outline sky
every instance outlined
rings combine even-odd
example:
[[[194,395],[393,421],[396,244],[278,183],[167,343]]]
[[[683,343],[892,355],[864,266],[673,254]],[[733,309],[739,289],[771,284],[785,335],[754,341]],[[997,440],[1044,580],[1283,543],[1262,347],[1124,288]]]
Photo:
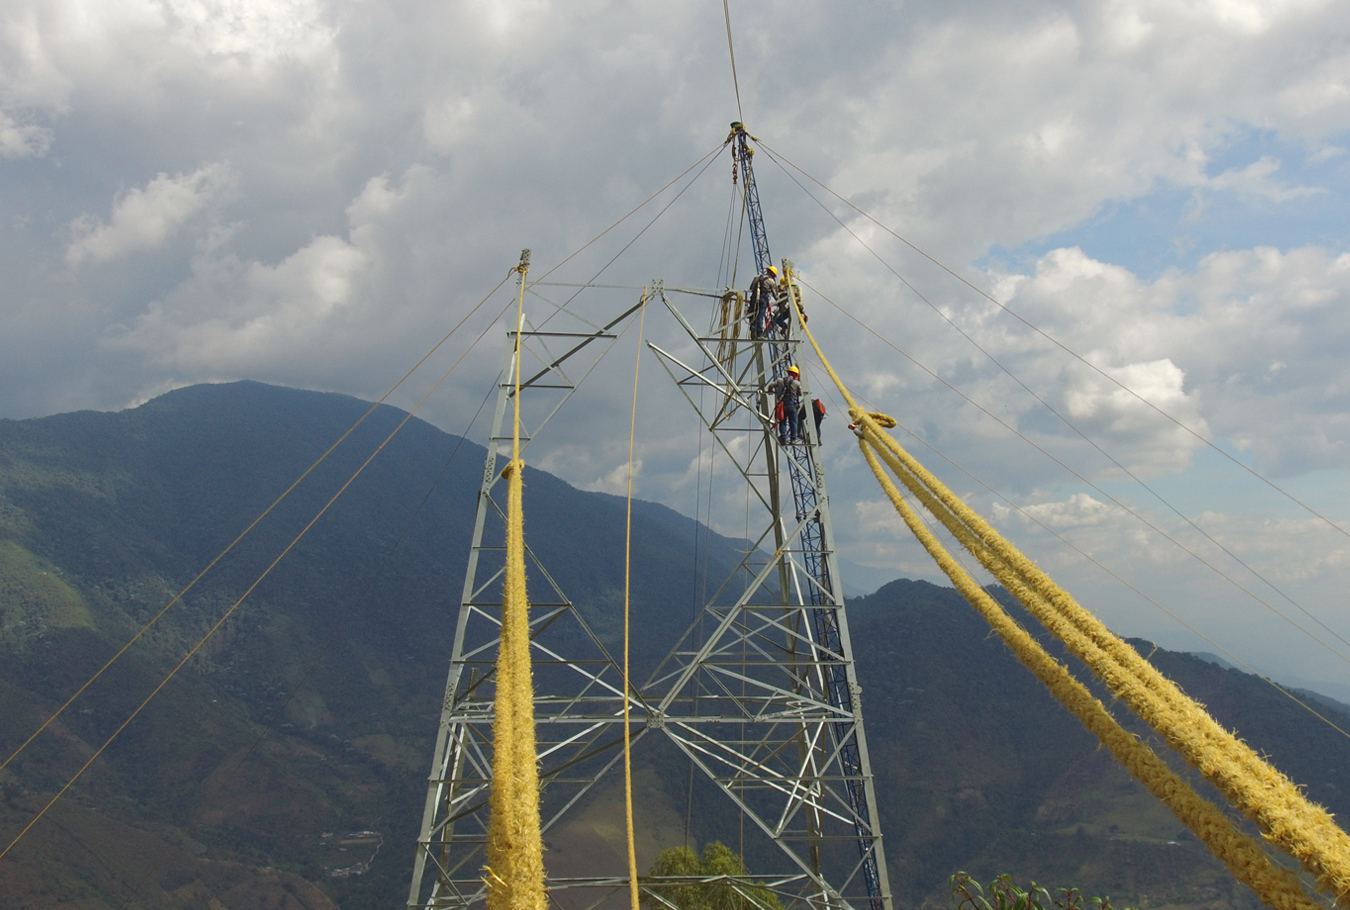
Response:
[[[467,323],[390,401],[411,408],[457,357],[465,358],[419,413],[445,430],[483,440],[487,424],[469,422],[493,387],[507,341],[498,315],[508,292],[473,310],[530,246],[534,277],[713,288],[750,279],[745,245],[733,280],[723,266],[733,194],[727,123],[741,117],[762,144],[755,163],[772,250],[800,268],[813,330],[868,405],[898,418],[900,440],[1115,629],[1172,647],[1225,653],[1265,673],[1350,696],[1350,262],[1350,4],[1342,0],[1117,0],[985,2],[730,2],[737,75],[733,84],[722,3],[368,0],[0,0],[0,418],[131,407],[177,386],[245,378],[377,398],[464,316]],[[839,548],[853,562],[937,580],[849,445],[842,405],[808,357],[806,381],[828,404],[824,450]],[[598,388],[570,404],[530,456],[579,487],[623,491],[634,337],[626,335],[596,374]],[[732,510],[705,507],[708,478],[690,417],[651,358],[644,359],[634,492],[738,533]],[[688,177],[553,273],[554,266],[696,162]],[[594,315],[630,306],[636,292],[616,290],[577,298]],[[537,322],[572,291],[539,286],[527,300]],[[653,312],[648,336],[679,350],[674,322]],[[681,301],[706,324],[706,300]]]

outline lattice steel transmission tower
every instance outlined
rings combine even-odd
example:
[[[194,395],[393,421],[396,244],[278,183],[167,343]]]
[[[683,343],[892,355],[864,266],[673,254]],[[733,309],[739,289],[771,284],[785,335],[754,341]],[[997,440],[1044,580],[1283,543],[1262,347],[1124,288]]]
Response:
[[[638,302],[600,324],[551,309],[547,329],[528,322],[521,331],[522,403],[536,417],[522,445],[527,448],[595,367],[625,323],[644,306],[661,306],[675,319],[684,350],[695,349],[699,362],[690,364],[654,341],[647,344],[693,411],[757,515],[745,554],[649,679],[628,691],[635,757],[649,738],[662,738],[681,752],[766,846],[754,857],[755,874],[723,880],[756,907],[771,893],[790,908],[893,910],[816,427],[804,417],[801,441],[782,445],[775,429],[774,400],[764,388],[794,364],[799,340],[795,315],[785,328],[746,324],[745,300],[736,290],[678,290],[653,281]],[[499,639],[504,528],[504,485],[499,485],[498,447],[513,387],[501,379],[409,895],[409,908],[466,908],[481,905],[492,747],[493,675]],[[593,609],[572,602],[531,552],[531,604],[538,740],[546,838],[613,774],[622,775],[622,671],[586,619]],[[754,178],[749,134],[736,122],[728,139],[737,159],[758,271],[771,262]],[[627,876],[549,876],[550,898],[563,908],[592,908],[628,888]],[[708,331],[698,331],[673,300],[688,294],[716,301]],[[643,878],[640,885],[654,906],[673,906],[667,885],[690,881]],[[789,260],[783,260],[778,306],[800,300]],[[803,380],[803,404],[812,400]]]

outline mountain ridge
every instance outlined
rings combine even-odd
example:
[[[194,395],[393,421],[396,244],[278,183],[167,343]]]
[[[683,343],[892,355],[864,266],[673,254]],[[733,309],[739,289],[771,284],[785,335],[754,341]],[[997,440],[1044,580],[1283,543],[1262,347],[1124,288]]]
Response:
[[[484,450],[414,419],[322,521],[58,805],[75,813],[65,828],[43,822],[4,864],[15,907],[116,906],[145,878],[132,906],[200,907],[203,894],[291,895],[297,906],[377,907],[402,898],[421,808]],[[1250,906],[1254,901],[1057,706],[952,589],[900,579],[848,605],[894,888],[903,905],[946,906],[943,882],[959,868],[987,877],[1004,871],[1151,906]],[[176,390],[129,411],[0,422],[0,704],[0,751],[7,755],[370,405],[344,396],[238,383]],[[382,406],[223,563],[0,776],[0,835],[12,835],[118,725],[404,414]],[[1151,659],[1341,817],[1350,810],[1350,753],[1340,737],[1260,680],[1191,656],[1158,650]],[[547,473],[526,468],[527,540],[604,641],[618,642],[622,584],[623,499],[574,489]],[[746,547],[656,503],[635,503],[635,662],[649,666],[690,621],[695,591],[695,537],[712,540],[710,577],[725,577]],[[721,797],[705,788],[687,789],[685,766],[659,754],[643,758],[644,854],[682,841],[684,806]],[[602,787],[566,831],[552,836],[550,863],[579,862],[613,836],[611,791]],[[728,812],[696,812],[693,837],[739,843]],[[408,536],[368,595],[361,594],[428,489],[433,489]],[[371,851],[351,835],[367,829],[382,839],[367,868],[351,871]],[[70,845],[73,830],[87,840],[87,859]],[[154,864],[157,854],[173,855],[171,875]],[[305,669],[325,647],[328,655],[304,681]]]

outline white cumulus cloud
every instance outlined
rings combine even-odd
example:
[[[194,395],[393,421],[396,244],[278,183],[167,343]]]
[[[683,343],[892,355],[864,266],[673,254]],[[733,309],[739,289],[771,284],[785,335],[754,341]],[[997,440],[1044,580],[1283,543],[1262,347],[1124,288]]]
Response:
[[[0,159],[15,159],[29,157],[42,157],[49,149],[54,137],[53,131],[49,128],[33,124],[18,123],[10,113],[0,110]]]
[[[229,170],[224,164],[217,163],[207,165],[191,173],[171,176],[161,173],[142,188],[135,188],[120,196],[114,203],[109,221],[103,222],[82,214],[69,226],[72,238],[66,250],[66,261],[72,265],[107,262],[133,252],[159,247],[172,237],[179,229],[213,200],[228,180]]]

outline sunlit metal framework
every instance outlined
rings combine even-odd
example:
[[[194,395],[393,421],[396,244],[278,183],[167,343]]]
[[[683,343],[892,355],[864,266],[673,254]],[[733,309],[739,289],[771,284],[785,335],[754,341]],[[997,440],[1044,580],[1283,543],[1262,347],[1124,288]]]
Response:
[[[777,846],[782,867],[722,881],[752,906],[764,906],[769,893],[788,907],[891,909],[891,898],[850,640],[815,424],[803,419],[803,442],[782,446],[774,429],[774,402],[764,387],[796,360],[797,329],[749,332],[738,292],[674,289],[654,281],[638,301],[604,324],[588,322],[565,308],[550,308],[542,324],[526,323],[520,336],[522,410],[535,416],[521,444],[528,464],[528,449],[643,306],[664,307],[682,330],[681,350],[696,352],[693,364],[657,343],[647,344],[702,424],[730,475],[745,485],[753,516],[751,539],[739,566],[709,595],[698,616],[651,677],[628,693],[635,755],[648,737],[664,737],[720,790],[760,835]],[[515,390],[503,379],[497,400],[408,902],[409,908],[465,908],[482,904],[492,745],[493,677],[500,632],[505,485],[498,482],[504,420]],[[573,604],[533,553],[528,551],[535,703],[545,839],[612,774],[622,775],[622,672],[586,618],[597,618],[589,605]],[[568,909],[597,907],[627,888],[627,878],[599,875],[593,878],[549,878],[550,900]],[[686,294],[717,301],[709,329],[700,332],[671,299]],[[654,906],[670,906],[669,886],[691,880],[642,878],[640,885]],[[785,259],[782,295],[797,294]],[[511,354],[502,377],[514,375]]]

